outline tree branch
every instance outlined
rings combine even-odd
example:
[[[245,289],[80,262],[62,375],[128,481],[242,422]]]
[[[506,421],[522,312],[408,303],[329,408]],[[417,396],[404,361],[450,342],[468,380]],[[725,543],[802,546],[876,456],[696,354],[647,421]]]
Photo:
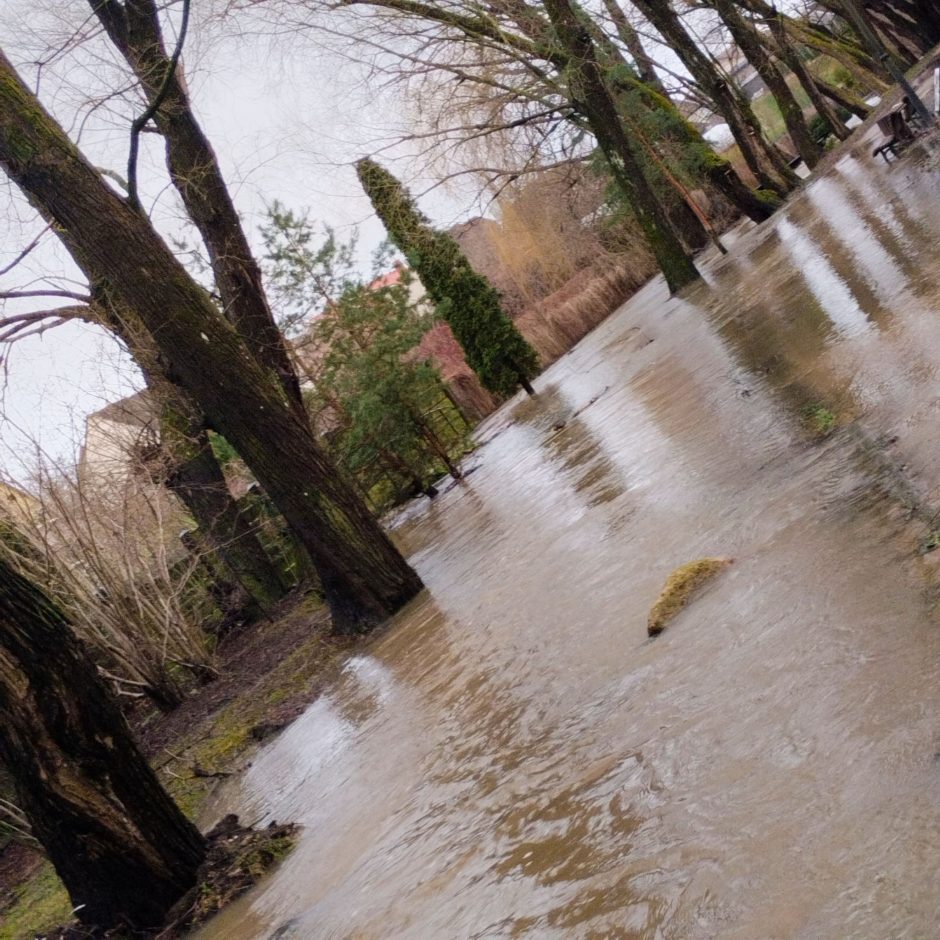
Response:
[[[41,240],[49,230],[50,226],[46,225],[38,235],[8,264],[0,269],[0,276],[6,275],[21,262],[37,247]]]
[[[0,344],[8,344],[32,335],[39,335],[48,330],[75,319],[94,322],[95,318],[92,305],[81,304],[0,317]]]
[[[127,202],[135,210],[140,211],[140,205],[137,188],[137,162],[139,147],[139,136],[145,126],[157,112],[167,95],[183,49],[188,26],[191,0],[183,0],[182,19],[177,42],[160,87],[147,109],[132,122],[127,175]]]

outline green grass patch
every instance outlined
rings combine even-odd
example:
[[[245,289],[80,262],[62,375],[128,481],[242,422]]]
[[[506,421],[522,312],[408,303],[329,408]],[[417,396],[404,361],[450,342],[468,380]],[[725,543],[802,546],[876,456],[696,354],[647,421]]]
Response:
[[[39,872],[16,890],[14,902],[0,914],[0,940],[31,940],[36,935],[68,921],[71,915],[72,906],[66,891],[57,876],[51,864],[46,862]]]
[[[786,126],[775,98],[768,92],[766,92],[752,102],[752,108],[770,140],[777,141],[787,132]],[[796,77],[791,75],[787,77],[787,82],[801,108],[805,111],[811,104],[810,99]]]
[[[819,403],[813,403],[804,408],[802,414],[803,425],[815,436],[821,438],[828,436],[838,426],[838,419],[834,412]]]

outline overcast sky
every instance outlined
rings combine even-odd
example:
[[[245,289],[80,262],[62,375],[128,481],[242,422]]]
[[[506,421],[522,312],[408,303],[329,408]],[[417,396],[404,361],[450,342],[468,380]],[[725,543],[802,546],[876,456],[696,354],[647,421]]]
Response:
[[[394,136],[401,124],[402,102],[380,88],[338,51],[328,51],[313,33],[276,38],[264,35],[263,24],[244,18],[241,36],[199,22],[196,0],[184,66],[195,109],[217,153],[249,235],[260,251],[258,231],[267,204],[276,199],[294,208],[310,207],[314,217],[335,227],[343,237],[360,228],[363,265],[385,235],[356,181],[351,162]],[[8,361],[0,431],[0,467],[22,479],[22,459],[31,460],[35,441],[57,459],[67,461],[76,455],[86,414],[140,387],[137,371],[107,334],[88,326],[69,324],[17,343]],[[112,89],[118,72],[109,66],[107,45],[99,40],[43,69],[38,90],[44,103],[80,142],[87,155],[97,165],[125,175],[127,147],[126,111],[106,105],[91,113],[81,98]],[[0,32],[4,48],[32,87],[37,79],[36,58],[86,21],[87,5],[79,0],[49,3],[45,11],[32,0],[4,0],[0,7]],[[142,199],[163,234],[193,238],[180,225],[181,214],[174,194],[168,187],[157,139],[145,134],[140,174]],[[50,235],[25,263],[0,280],[2,289],[34,288],[48,282],[78,290],[82,282],[62,249]],[[7,265],[43,226],[13,187],[4,182],[0,188],[0,269]],[[480,211],[474,189],[434,190],[421,200],[424,210],[447,226]],[[432,180],[410,177],[415,191],[425,191]],[[9,303],[8,311],[36,308],[37,301],[23,302],[21,308]],[[391,166],[406,174],[410,165],[400,160]],[[77,278],[75,283],[62,285],[61,275]]]

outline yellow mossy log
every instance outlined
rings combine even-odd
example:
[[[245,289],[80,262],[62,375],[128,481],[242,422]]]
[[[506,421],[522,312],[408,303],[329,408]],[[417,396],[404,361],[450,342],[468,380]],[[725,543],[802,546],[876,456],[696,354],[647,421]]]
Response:
[[[718,557],[710,558],[706,557],[689,562],[675,569],[669,576],[657,600],[650,611],[648,619],[648,632],[651,637],[661,633],[669,621],[675,617],[688,603],[696,591],[731,564],[734,559]]]

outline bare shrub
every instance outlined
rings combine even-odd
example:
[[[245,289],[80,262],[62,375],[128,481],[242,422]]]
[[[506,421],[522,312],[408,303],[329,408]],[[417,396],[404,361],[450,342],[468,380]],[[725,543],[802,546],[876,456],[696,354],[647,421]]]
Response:
[[[213,603],[204,585],[205,575],[201,557],[186,552],[179,541],[182,515],[166,493],[130,471],[124,478],[84,480],[76,469],[64,470],[44,462],[38,470],[36,492],[26,511],[8,512],[0,525],[0,551],[27,576],[42,584],[64,609],[80,637],[90,645],[101,670],[123,696],[147,696],[165,710],[181,702],[186,673],[204,677],[214,673],[207,635],[199,624]]]
[[[516,319],[516,324],[525,337],[536,350],[544,366],[552,364],[622,304],[655,273],[654,262],[648,254],[638,252],[635,257],[616,257],[581,271],[562,288],[525,309]]]

